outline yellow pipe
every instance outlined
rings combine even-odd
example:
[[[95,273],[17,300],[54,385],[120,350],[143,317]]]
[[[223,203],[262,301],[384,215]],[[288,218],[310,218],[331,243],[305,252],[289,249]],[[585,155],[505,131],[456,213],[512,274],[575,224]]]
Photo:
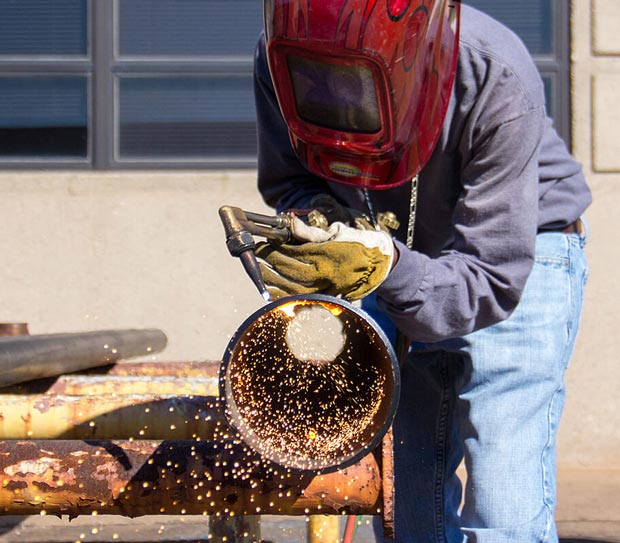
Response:
[[[150,395],[154,394],[163,395],[177,395],[218,396],[218,377],[198,377],[188,378],[172,376],[123,376],[91,375],[65,375],[60,377],[44,391],[47,394],[74,395],[92,395],[96,396],[113,394]]]
[[[223,413],[223,409],[214,396],[123,395],[90,396],[27,395],[0,395],[0,439],[198,439],[215,439],[230,432]]]
[[[340,543],[341,539],[340,532],[340,516],[316,515],[312,515],[308,517],[307,530],[307,543]]]

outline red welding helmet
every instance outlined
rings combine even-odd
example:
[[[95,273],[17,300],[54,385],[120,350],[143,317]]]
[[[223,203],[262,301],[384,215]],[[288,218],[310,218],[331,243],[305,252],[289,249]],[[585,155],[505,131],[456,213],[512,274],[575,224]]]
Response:
[[[281,111],[287,124],[293,146],[298,156],[310,171],[332,181],[368,188],[389,188],[409,180],[418,173],[429,158],[440,134],[456,70],[460,8],[460,0],[264,0],[268,61]]]

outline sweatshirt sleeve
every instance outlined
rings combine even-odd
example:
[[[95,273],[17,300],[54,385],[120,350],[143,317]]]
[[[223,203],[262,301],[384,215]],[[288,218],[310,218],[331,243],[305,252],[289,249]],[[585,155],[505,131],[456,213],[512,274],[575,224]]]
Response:
[[[434,342],[464,335],[506,319],[517,305],[533,264],[537,229],[538,161],[545,118],[544,106],[519,107],[496,99],[485,102],[484,97],[472,115],[470,137],[463,136],[463,165],[460,173],[462,189],[455,205],[452,220],[454,240],[448,248],[433,258],[412,250],[398,241],[399,260],[385,282],[376,290],[379,305],[392,319],[399,328],[415,341]],[[504,97],[510,101],[510,92]],[[493,119],[501,121],[491,125]],[[488,130],[479,129],[486,124]],[[500,89],[500,95],[507,92]]]
[[[305,169],[296,156],[289,138],[288,129],[281,114],[273,86],[267,62],[264,35],[262,35],[257,46],[254,67],[254,89],[257,120],[258,162],[258,188],[265,202],[279,212],[294,208],[301,209],[309,207],[310,200],[317,194],[329,194],[330,191],[326,182]]]

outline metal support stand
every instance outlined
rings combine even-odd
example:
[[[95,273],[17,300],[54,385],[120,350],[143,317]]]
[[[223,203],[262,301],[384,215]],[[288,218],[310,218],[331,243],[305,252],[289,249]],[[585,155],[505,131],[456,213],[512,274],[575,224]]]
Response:
[[[391,487],[391,446],[364,457],[356,464],[338,472],[322,475],[290,473],[260,459],[235,439],[219,410],[215,391],[219,362],[173,363],[120,363],[83,374],[29,382],[5,389],[0,395],[0,440],[0,483],[0,515],[50,514],[75,516],[99,513],[134,517],[147,514],[208,515],[213,542],[248,543],[260,540],[260,514],[310,516],[309,541],[332,541],[342,514],[382,515],[388,527],[392,513],[391,502],[385,495]],[[246,475],[235,474],[235,464],[248,463],[252,467]],[[149,384],[149,394],[130,394],[134,386],[139,389]],[[172,381],[177,395],[169,394]]]

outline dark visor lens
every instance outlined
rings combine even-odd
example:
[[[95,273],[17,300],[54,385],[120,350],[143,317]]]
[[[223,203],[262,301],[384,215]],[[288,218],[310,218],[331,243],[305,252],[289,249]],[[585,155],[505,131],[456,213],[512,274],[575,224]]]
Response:
[[[360,65],[341,65],[315,61],[291,55],[286,58],[291,76],[298,115],[305,121],[322,127],[349,132],[370,133],[379,132],[381,125],[373,72],[368,67]]]

